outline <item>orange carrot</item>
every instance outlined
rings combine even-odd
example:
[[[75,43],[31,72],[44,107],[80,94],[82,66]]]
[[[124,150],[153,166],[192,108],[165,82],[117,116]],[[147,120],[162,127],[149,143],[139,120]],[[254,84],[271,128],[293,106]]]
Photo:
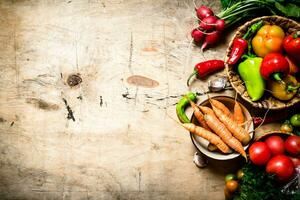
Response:
[[[219,109],[226,115],[231,118],[233,118],[233,116],[229,109],[222,103],[221,102],[214,99],[210,99],[210,102],[212,106],[214,106]]]
[[[210,108],[205,106],[199,106],[199,107],[204,114],[209,114],[215,116],[215,115],[214,111]]]
[[[223,113],[222,112],[221,110],[213,106],[213,111],[214,111],[216,115],[219,119],[233,135],[236,138],[241,142],[242,142],[243,145],[247,145],[250,141],[251,139],[250,135],[244,128],[240,126],[233,120]]]
[[[204,119],[203,113],[201,112],[197,104],[196,105],[193,101],[189,100],[190,103],[192,108],[193,108],[195,117],[196,117],[198,121],[202,127],[209,131],[211,131],[208,125],[207,125],[205,120]]]
[[[235,102],[234,109],[233,118],[235,122],[237,122],[238,125],[242,126],[245,120],[244,116],[243,111],[240,105],[236,100]]]
[[[209,127],[230,147],[242,155],[247,161],[246,153],[242,145],[237,139],[233,137],[229,130],[227,129],[223,123],[221,123],[217,117],[213,115],[209,114],[205,114],[204,117],[205,120]]]
[[[207,140],[211,143],[213,144],[224,153],[231,153],[231,149],[222,141],[220,137],[219,137],[215,134],[199,126],[197,126],[192,123],[183,123],[182,126],[186,129],[192,133],[201,137]]]

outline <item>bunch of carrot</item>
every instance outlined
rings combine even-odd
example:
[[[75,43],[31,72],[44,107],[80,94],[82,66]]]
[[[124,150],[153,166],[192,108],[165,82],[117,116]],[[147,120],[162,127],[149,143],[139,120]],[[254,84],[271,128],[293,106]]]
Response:
[[[243,147],[249,143],[251,139],[250,135],[243,127],[245,119],[242,109],[240,105],[236,100],[233,113],[222,103],[219,101],[214,99],[210,99],[211,108],[204,106],[199,106],[192,101],[189,101],[194,111],[194,114],[200,125],[200,127],[192,123],[183,123],[182,126],[186,129],[192,133],[201,137],[209,141],[211,144],[216,146],[221,152],[226,153],[231,153],[232,149],[241,154],[247,161],[246,153]]]

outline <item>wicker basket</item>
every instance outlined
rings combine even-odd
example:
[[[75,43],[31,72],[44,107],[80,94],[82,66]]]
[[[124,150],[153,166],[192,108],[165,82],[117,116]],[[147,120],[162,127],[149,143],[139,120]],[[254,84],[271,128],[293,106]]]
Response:
[[[232,86],[241,97],[255,107],[269,109],[277,110],[286,108],[294,105],[300,101],[300,93],[298,92],[292,100],[286,101],[281,101],[276,99],[266,92],[260,100],[255,102],[251,101],[243,82],[237,72],[234,68],[236,66],[226,64],[226,71],[230,82]],[[225,62],[229,59],[230,54],[232,45],[234,38],[238,37],[242,37],[246,32],[249,26],[259,21],[259,20],[263,20],[264,24],[269,24],[273,25],[275,24],[279,26],[284,30],[286,34],[290,34],[300,29],[300,24],[290,19],[278,16],[267,16],[256,18],[246,23],[238,29],[236,33],[233,37],[229,44],[229,47],[226,52]]]
[[[275,131],[270,131],[259,133],[255,133],[254,140],[255,141],[260,141],[267,137],[268,136],[273,135],[286,136],[286,137],[294,134],[286,132],[281,131],[277,130],[279,131],[273,130]]]

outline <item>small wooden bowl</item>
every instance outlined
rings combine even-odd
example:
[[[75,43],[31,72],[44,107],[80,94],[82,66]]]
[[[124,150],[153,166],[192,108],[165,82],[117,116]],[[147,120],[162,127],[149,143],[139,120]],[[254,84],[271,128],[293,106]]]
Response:
[[[235,90],[244,100],[248,102],[255,107],[276,110],[287,108],[296,104],[300,102],[300,93],[298,92],[294,97],[294,98],[288,101],[281,101],[273,97],[269,94],[266,91],[264,95],[259,101],[252,102],[250,98],[244,85],[239,75],[236,70],[236,65],[231,65],[225,64],[227,74],[230,82],[232,86]],[[264,24],[278,25],[283,29],[286,34],[290,34],[300,29],[300,24],[290,19],[278,16],[266,16],[262,17],[256,18],[246,23],[238,29],[229,44],[229,46],[226,52],[225,63],[226,63],[229,58],[230,53],[232,48],[233,40],[238,37],[242,37],[246,32],[248,28],[253,24],[263,19]]]
[[[190,133],[191,139],[195,147],[201,152],[208,157],[217,160],[229,160],[237,157],[241,154],[235,152],[233,153],[228,154],[224,154],[218,151],[209,151],[207,147],[208,147],[209,142],[205,139],[203,138]],[[251,139],[252,137],[253,139],[253,134],[254,126],[251,115],[247,108],[245,107],[239,102],[242,108],[245,117],[245,121],[249,121],[249,123],[246,123],[245,127],[248,132],[250,132]],[[211,97],[221,102],[225,105],[232,111],[233,111],[234,106],[235,102],[234,98],[226,96],[214,96],[216,97]],[[208,99],[200,103],[200,105],[205,106],[211,107],[211,106]],[[193,113],[191,118],[191,122],[197,125],[199,125],[199,124],[196,118]],[[248,147],[248,145],[244,147],[245,151]]]

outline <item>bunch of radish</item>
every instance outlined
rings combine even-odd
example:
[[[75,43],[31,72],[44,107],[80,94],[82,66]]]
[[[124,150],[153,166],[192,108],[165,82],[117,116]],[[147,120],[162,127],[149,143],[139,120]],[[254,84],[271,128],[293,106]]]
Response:
[[[211,46],[218,42],[218,41],[221,36],[221,34],[225,27],[225,20],[221,19],[214,15],[213,11],[209,8],[203,5],[198,8],[195,8],[197,17],[199,21],[199,26],[196,28],[192,30],[191,35],[194,41],[198,45],[202,43],[201,49],[203,50],[209,46]]]

